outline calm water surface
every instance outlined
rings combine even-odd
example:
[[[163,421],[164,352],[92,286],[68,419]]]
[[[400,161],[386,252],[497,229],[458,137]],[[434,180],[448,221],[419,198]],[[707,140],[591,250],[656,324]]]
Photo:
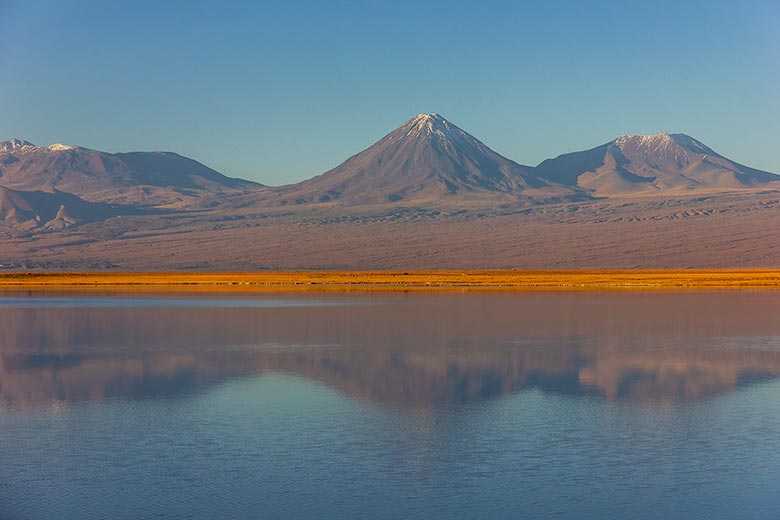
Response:
[[[279,296],[263,297],[0,294],[0,519],[225,519],[246,518],[335,519],[700,518],[780,518],[780,293],[591,293]]]

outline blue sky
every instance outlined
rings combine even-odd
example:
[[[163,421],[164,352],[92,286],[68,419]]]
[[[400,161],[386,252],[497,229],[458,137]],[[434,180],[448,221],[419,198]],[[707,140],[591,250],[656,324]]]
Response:
[[[60,142],[110,151],[171,150],[195,158],[224,173],[270,184],[293,182],[319,174],[366,147],[419,112],[438,112],[511,159],[530,165],[560,153],[593,147],[625,133],[685,132],[738,162],[780,173],[780,1],[651,1],[425,2],[280,2],[12,1],[0,0],[0,140],[18,136],[42,145]]]

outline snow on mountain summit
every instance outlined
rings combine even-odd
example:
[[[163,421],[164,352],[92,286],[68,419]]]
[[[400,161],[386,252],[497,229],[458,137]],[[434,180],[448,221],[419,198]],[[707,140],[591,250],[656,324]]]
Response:
[[[502,156],[437,113],[424,113],[417,115],[386,135],[374,144],[336,167],[321,175],[294,185],[286,186],[279,190],[281,204],[330,203],[349,205],[435,201],[463,202],[468,200],[487,199],[528,203],[538,203],[542,201],[579,199],[583,196],[579,190],[553,185],[537,178],[530,167],[523,166]]]
[[[683,194],[704,190],[713,191],[761,187],[771,183],[779,183],[779,176],[739,164],[719,154],[699,141],[685,134],[658,133],[646,135],[626,134],[593,149],[570,153],[544,161],[536,167],[537,174],[545,178],[568,185],[575,185],[588,190],[597,196],[611,196],[666,193]]]
[[[7,141],[0,142],[0,153],[41,151],[64,151],[76,148],[75,146],[66,145],[59,143],[53,144],[47,147],[40,147],[26,140],[16,138],[12,138]]]
[[[643,153],[665,154],[668,155],[672,152],[678,153],[683,152],[690,152],[706,154],[714,154],[715,152],[699,141],[685,134],[680,133],[672,134],[664,132],[665,133],[648,134],[644,135],[626,134],[621,136],[614,140],[614,144],[618,146],[622,151],[631,150]]]
[[[662,133],[641,135],[633,134],[625,134],[619,137],[615,141],[615,143],[622,147],[630,144],[643,147],[660,146],[672,144],[674,141],[669,133],[666,132]]]
[[[0,153],[9,152],[20,150],[27,148],[37,148],[34,144],[28,141],[16,138],[12,138],[6,141],[0,142]]]
[[[416,138],[431,139],[444,149],[450,150],[454,146],[464,146],[475,147],[481,151],[487,150],[486,145],[440,115],[436,113],[420,113],[399,128],[398,132],[405,138]],[[394,140],[398,137],[395,132],[387,136]]]
[[[46,147],[51,151],[63,151],[70,150],[75,148],[77,147],[73,146],[65,145],[60,143],[56,143]]]
[[[0,186],[19,191],[66,192],[89,202],[95,202],[150,206],[168,204],[183,206],[202,198],[223,194],[243,194],[261,186],[256,183],[227,177],[196,161],[173,153],[145,152],[110,153],[57,143],[49,146],[37,146],[27,141],[15,138],[0,143]]]
[[[625,156],[634,158],[640,156],[655,163],[659,161],[672,160],[679,164],[687,164],[695,160],[694,156],[703,155],[719,156],[714,151],[699,141],[685,134],[657,133],[659,134],[637,135],[626,134],[614,140],[614,144]]]

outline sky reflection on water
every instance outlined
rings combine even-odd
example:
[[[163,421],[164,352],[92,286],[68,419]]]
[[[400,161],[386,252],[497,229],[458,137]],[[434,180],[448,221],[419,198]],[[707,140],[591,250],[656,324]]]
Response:
[[[123,306],[0,305],[0,518],[101,518],[128,515],[137,518],[345,518],[516,518],[523,515],[536,518],[759,518],[779,514],[780,413],[780,326],[775,319],[780,293],[589,294],[541,293],[535,294],[413,295],[334,295],[319,299],[291,297],[270,305],[169,304],[146,297]]]

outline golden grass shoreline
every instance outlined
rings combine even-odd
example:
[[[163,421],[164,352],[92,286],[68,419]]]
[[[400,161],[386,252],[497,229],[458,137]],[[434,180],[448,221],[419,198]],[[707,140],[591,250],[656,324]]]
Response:
[[[752,269],[698,270],[593,270],[571,271],[509,271],[445,270],[439,271],[282,271],[248,272],[14,272],[0,273],[0,290],[37,289],[89,290],[162,291],[285,292],[345,292],[465,290],[627,290],[650,289],[780,289],[780,269]]]

